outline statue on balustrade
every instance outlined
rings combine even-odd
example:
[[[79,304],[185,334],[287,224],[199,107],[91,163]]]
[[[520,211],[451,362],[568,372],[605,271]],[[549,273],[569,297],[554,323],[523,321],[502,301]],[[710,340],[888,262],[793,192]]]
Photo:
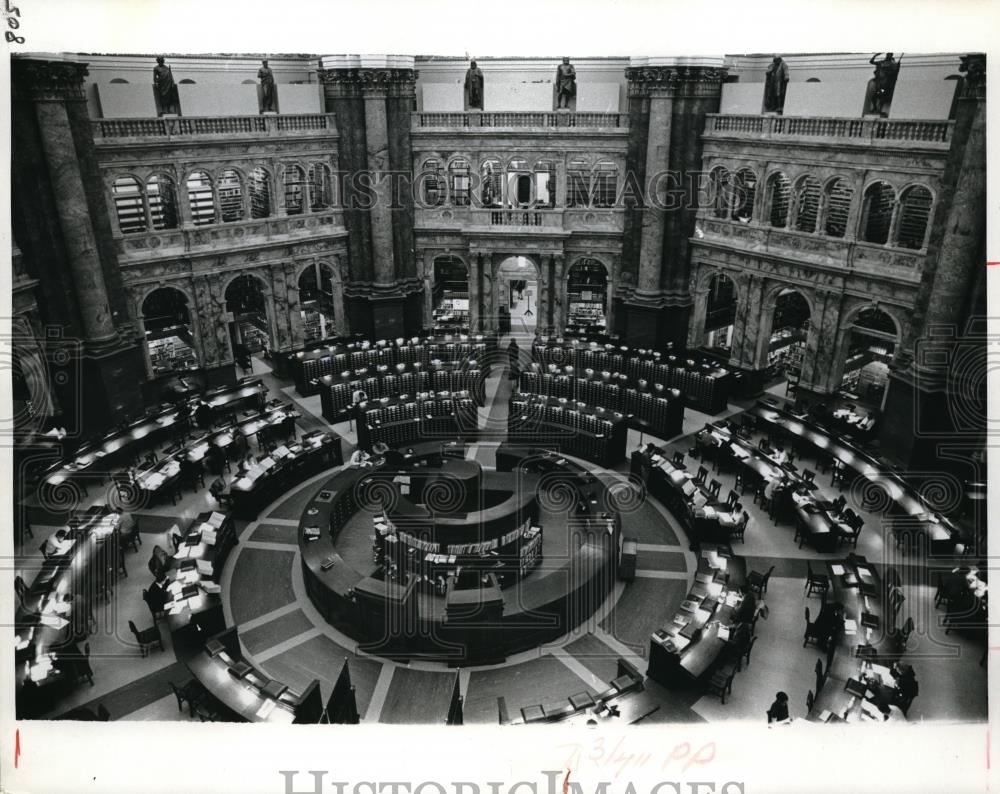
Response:
[[[159,115],[174,114],[179,114],[179,107],[178,90],[172,74],[171,68],[165,64],[165,59],[162,55],[156,58],[157,65],[154,69],[154,90],[159,100]]]
[[[896,82],[898,77],[902,55],[898,61],[894,57],[893,53],[887,52],[885,58],[877,60],[880,53],[873,55],[869,62],[875,67],[874,75],[869,81],[867,88],[864,115],[886,116],[892,99]]]
[[[262,66],[258,71],[258,77],[261,87],[261,112],[277,112],[276,97],[276,88],[273,73],[268,64],[266,59],[262,61]]]
[[[484,79],[482,71],[478,67],[476,61],[472,60],[465,76],[465,89],[467,93],[467,105],[469,109],[483,109],[483,99]]]
[[[765,77],[764,112],[783,113],[786,89],[789,78],[788,67],[780,56],[775,56],[767,68]]]
[[[556,81],[557,99],[557,109],[565,108],[569,110],[571,102],[576,95],[576,77],[575,68],[571,65],[568,57],[564,57],[562,63],[557,69]]]

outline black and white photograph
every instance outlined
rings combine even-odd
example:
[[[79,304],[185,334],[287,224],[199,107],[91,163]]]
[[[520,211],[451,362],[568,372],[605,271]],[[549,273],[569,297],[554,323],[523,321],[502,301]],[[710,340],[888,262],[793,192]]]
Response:
[[[404,736],[421,736],[446,753],[403,791],[456,792],[446,757],[517,745],[560,748],[523,780],[544,794],[626,789],[629,772],[677,791],[873,790],[897,779],[932,782],[984,792],[991,777],[988,454],[992,444],[987,390],[997,338],[986,303],[1000,252],[989,250],[987,179],[987,53],[983,47],[915,47],[884,26],[870,48],[797,44],[687,42],[679,30],[638,49],[622,31],[602,49],[562,31],[482,14],[478,23],[502,29],[478,50],[475,32],[358,53],[346,30],[312,31],[298,17],[267,52],[259,30],[246,47],[186,48],[180,31],[160,48],[90,45],[86,30],[62,33],[65,46],[35,48],[32,36],[63,4],[6,0],[9,214],[2,222],[11,309],[2,342],[10,529],[4,535],[13,649],[3,652],[4,791],[65,790],[17,784],[32,757],[55,757],[78,736],[130,765],[114,782],[68,765],[66,791],[353,791],[353,777],[291,760],[240,786],[218,764],[256,764],[264,746],[363,744],[374,763]],[[795,778],[757,769],[758,786],[711,762],[754,763],[789,742]],[[199,785],[183,777],[185,742],[231,745]],[[639,750],[615,749],[611,736],[634,736]]]

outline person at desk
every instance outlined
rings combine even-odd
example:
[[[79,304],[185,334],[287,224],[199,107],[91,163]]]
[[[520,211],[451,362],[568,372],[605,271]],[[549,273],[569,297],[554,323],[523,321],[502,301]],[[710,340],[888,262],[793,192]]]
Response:
[[[783,722],[789,720],[788,702],[789,698],[785,692],[781,691],[776,693],[775,699],[767,712],[768,723],[775,722]]]
[[[897,662],[891,669],[891,674],[896,681],[897,695],[896,701],[905,715],[913,700],[919,693],[919,689],[915,674],[911,666]]]
[[[823,647],[827,647],[831,642],[835,642],[837,638],[844,629],[845,622],[843,605],[837,602],[824,604],[816,620],[816,626],[819,636],[823,638]]]
[[[772,457],[774,461],[780,465],[785,465],[788,461],[788,455],[782,446],[778,446]]]
[[[883,721],[892,721],[907,722],[907,718],[901,709],[894,704],[887,703],[879,705],[879,709],[883,716]]]
[[[353,468],[358,468],[370,466],[371,456],[367,454],[363,449],[357,448],[352,454],[349,461],[349,466]]]
[[[48,537],[43,546],[43,555],[47,558],[54,556],[60,556],[69,551],[73,544],[73,540],[68,537],[68,532],[64,529],[60,529],[55,533]]]
[[[196,423],[200,428],[207,429],[211,427],[213,415],[211,407],[205,402],[200,402],[194,413]]]

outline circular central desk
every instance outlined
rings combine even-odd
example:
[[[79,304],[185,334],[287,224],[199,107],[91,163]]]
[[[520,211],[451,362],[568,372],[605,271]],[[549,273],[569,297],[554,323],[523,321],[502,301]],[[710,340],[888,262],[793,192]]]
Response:
[[[567,517],[573,533],[567,553],[551,560],[536,557],[531,566],[521,569],[519,553],[531,543],[541,547],[539,498],[552,480],[536,473],[539,455],[530,449],[497,456],[505,471],[483,471],[475,461],[445,459],[435,466],[345,468],[333,475],[306,505],[298,528],[302,570],[309,599],[329,623],[359,642],[362,651],[396,659],[429,659],[456,665],[497,663],[510,655],[558,639],[589,617],[613,590],[620,545],[620,519],[610,509],[606,486],[574,462],[561,458],[546,459],[546,466],[559,472],[561,487],[572,485],[577,491],[576,504],[567,503]],[[348,565],[336,547],[341,532],[359,512],[371,515],[377,544],[380,531],[395,538],[411,561],[428,547],[419,566],[406,566],[387,552],[371,577]],[[387,575],[391,560],[396,562],[398,574]],[[445,592],[439,585],[447,571]]]

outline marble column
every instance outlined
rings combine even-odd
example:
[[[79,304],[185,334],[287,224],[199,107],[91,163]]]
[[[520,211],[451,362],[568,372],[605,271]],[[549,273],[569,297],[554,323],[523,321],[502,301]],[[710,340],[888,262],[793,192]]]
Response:
[[[480,273],[479,281],[481,292],[480,300],[482,308],[482,317],[484,333],[494,333],[498,327],[498,306],[496,298],[496,286],[494,282],[493,253],[489,252],[479,252],[476,256],[476,265]]]
[[[66,249],[87,343],[93,346],[111,346],[119,340],[112,317],[103,272],[67,112],[62,101],[37,101],[35,107],[40,129],[42,144],[56,201],[59,223]]]
[[[666,212],[664,208],[666,184],[658,176],[669,167],[669,153],[673,107],[672,93],[665,91],[649,97],[649,128],[645,160],[646,166],[646,179],[645,188],[648,201],[642,212],[642,226],[640,246],[637,296],[655,297],[660,291],[660,278],[663,255]]]
[[[423,253],[422,269],[423,295],[423,327],[430,328],[433,324],[433,307],[434,265],[435,252],[426,249]]]
[[[706,286],[695,290],[693,294],[693,303],[691,317],[689,325],[687,343],[688,348],[694,349],[703,346],[705,334],[704,330],[707,313],[707,306],[710,287]]]
[[[368,170],[373,192],[373,203],[370,211],[372,249],[376,286],[391,286],[395,280],[395,271],[391,209],[391,181],[389,177],[388,135],[385,97],[379,94],[365,96],[366,141]]]
[[[800,379],[800,388],[822,395],[832,393],[839,384],[832,382],[835,370],[834,364],[843,298],[843,293],[830,290],[816,290],[812,316],[806,342]]]
[[[539,269],[538,292],[536,304],[534,309],[536,322],[536,335],[550,333],[552,325],[552,308],[551,301],[553,274],[553,266],[552,257],[548,255],[543,255],[538,258]]]
[[[552,301],[553,305],[552,318],[553,333],[557,336],[561,336],[565,333],[568,304],[568,281],[565,255],[557,254],[553,258],[554,287],[552,291]]]
[[[467,265],[469,293],[469,321],[470,333],[474,334],[478,333],[483,312],[481,306],[481,271],[475,257],[469,256],[467,260]]]

